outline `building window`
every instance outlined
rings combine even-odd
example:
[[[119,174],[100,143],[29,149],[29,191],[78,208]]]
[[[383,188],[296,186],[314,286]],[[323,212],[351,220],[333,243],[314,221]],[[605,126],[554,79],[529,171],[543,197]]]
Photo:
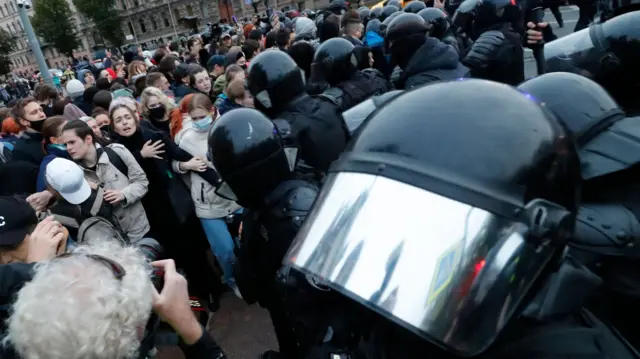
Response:
[[[16,33],[18,32],[17,27],[15,23],[16,22],[12,22],[12,26],[14,30],[15,34]]]
[[[3,18],[5,15],[4,9],[0,6],[0,12],[2,15]]]
[[[22,22],[19,22],[17,23],[20,30],[20,31],[24,31],[23,27],[21,23]]]
[[[193,16],[193,9],[191,5],[187,5],[186,7],[186,11],[188,16]]]
[[[138,7],[139,5],[139,4],[138,0],[133,0],[134,7]]]
[[[59,68],[59,63],[57,62],[54,63],[55,68]]]
[[[142,33],[146,33],[147,32],[145,24],[143,20],[144,19],[139,19],[139,25]]]
[[[158,26],[156,20],[153,18],[150,19],[151,23],[152,30],[158,30]]]
[[[12,32],[11,28],[9,24],[7,24],[6,27],[9,33],[13,33]]]
[[[12,13],[15,13],[16,10],[15,9],[13,2],[10,2],[11,10]]]
[[[125,11],[127,9],[126,0],[123,0],[121,1],[122,7]]]
[[[174,21],[179,21],[181,18],[179,8],[178,10],[177,8],[173,10],[174,14]]]
[[[166,27],[172,26],[170,24],[170,21],[166,13],[164,12],[163,11],[162,16],[165,28]]]
[[[128,25],[130,34],[133,35],[135,34],[133,26],[131,22],[129,20]]]
[[[8,4],[5,3],[5,8],[7,15],[10,15],[9,8],[8,9]]]

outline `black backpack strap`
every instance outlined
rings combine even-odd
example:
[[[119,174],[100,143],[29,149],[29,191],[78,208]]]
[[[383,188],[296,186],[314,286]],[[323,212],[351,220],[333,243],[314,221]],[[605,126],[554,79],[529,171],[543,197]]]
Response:
[[[112,148],[105,146],[103,148],[108,157],[110,162],[123,174],[127,177],[128,177],[128,168],[127,166],[122,159]]]
[[[103,201],[104,191],[102,187],[98,187],[97,193],[95,197],[94,203],[93,203],[91,208],[90,211],[91,216],[96,216],[101,208]]]

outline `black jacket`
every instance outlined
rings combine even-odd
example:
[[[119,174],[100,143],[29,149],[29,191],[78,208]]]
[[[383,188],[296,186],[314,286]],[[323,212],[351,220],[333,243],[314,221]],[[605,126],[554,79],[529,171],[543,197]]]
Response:
[[[339,106],[341,113],[355,106],[371,97],[379,95],[392,90],[392,85],[378,69],[366,69],[365,70],[356,72],[350,79],[342,82],[336,86],[326,90],[319,96],[328,99]]]
[[[12,161],[25,161],[39,166],[45,156],[45,153],[42,144],[43,138],[41,134],[39,133],[24,132],[20,138],[16,140],[14,149],[12,155]]]
[[[462,62],[471,70],[472,77],[490,80],[507,84],[514,86],[517,85],[525,80],[524,67],[524,51],[521,42],[520,34],[513,30],[510,24],[499,24],[485,30],[470,48]]]
[[[459,55],[453,47],[442,42],[436,38],[427,37],[424,44],[419,48],[409,61],[406,67],[395,84],[397,89],[408,89],[431,82],[453,80],[459,78],[467,77],[469,74],[469,70],[459,62]]]
[[[330,164],[343,152],[349,137],[348,132],[342,118],[340,108],[330,101],[325,99],[311,97],[305,94],[290,103],[286,109],[273,119],[285,119],[291,127],[291,135],[296,139],[299,150],[298,157],[308,165],[322,172],[326,172]]]

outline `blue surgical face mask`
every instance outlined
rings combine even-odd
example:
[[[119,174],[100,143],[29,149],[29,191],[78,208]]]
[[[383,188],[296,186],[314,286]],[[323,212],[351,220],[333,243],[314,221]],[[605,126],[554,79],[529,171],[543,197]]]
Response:
[[[50,144],[51,147],[61,151],[66,151],[67,149],[66,144]]]
[[[204,132],[208,131],[208,130],[211,125],[213,121],[211,116],[209,116],[197,121],[193,121],[193,128],[200,132]]]

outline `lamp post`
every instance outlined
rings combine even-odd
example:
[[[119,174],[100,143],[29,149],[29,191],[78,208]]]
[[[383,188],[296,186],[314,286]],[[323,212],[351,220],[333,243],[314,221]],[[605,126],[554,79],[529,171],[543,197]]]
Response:
[[[31,8],[31,4],[29,0],[16,0],[18,7],[18,12],[30,46],[39,69],[44,83],[50,86],[54,87],[53,80],[40,47],[39,42],[34,32],[27,13],[27,9]]]

